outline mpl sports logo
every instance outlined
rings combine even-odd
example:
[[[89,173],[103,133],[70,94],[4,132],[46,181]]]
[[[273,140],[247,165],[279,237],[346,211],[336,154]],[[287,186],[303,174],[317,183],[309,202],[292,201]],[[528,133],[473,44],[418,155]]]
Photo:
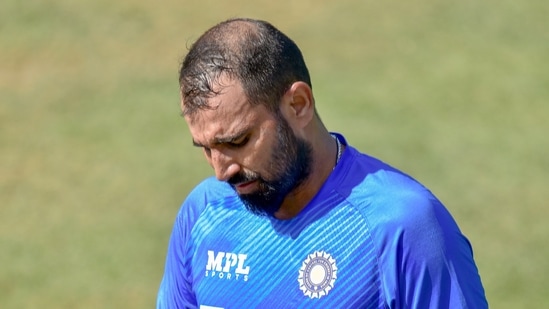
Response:
[[[208,250],[208,261],[206,266],[205,275],[206,277],[237,281],[239,280],[248,281],[249,277],[250,267],[245,265],[247,257],[247,255],[227,252],[215,252],[211,250]]]
[[[298,281],[302,292],[311,299],[316,298],[320,298],[328,294],[332,289],[337,278],[337,270],[336,261],[330,254],[323,251],[317,251],[309,255],[303,262],[299,272]]]

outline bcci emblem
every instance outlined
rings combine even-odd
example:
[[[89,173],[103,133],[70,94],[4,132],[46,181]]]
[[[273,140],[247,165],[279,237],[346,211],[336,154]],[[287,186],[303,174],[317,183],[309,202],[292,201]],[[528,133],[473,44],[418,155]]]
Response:
[[[304,294],[312,299],[319,298],[328,294],[330,290],[334,287],[334,283],[337,278],[337,268],[335,259],[332,258],[330,254],[322,251],[316,251],[308,256],[304,261],[299,271],[298,281],[300,285],[300,289]]]

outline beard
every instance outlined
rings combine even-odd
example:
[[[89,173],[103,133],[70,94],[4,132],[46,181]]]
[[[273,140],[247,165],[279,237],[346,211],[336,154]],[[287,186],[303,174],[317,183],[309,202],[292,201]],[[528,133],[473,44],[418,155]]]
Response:
[[[258,190],[252,193],[239,195],[240,199],[248,210],[256,215],[263,216],[267,215],[272,216],[280,209],[282,203],[286,196],[305,181],[310,176],[312,161],[312,148],[309,143],[295,136],[295,135],[284,118],[279,117],[276,135],[276,142],[272,150],[268,163],[266,165],[270,170],[271,179],[268,179],[258,173],[250,171],[243,171],[235,175],[227,181],[234,188],[235,184],[252,181],[258,181]]]

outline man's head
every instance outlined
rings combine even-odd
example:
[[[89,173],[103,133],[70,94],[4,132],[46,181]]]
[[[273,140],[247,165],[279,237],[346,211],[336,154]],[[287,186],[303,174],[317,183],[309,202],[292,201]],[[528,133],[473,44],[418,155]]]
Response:
[[[257,214],[275,214],[289,195],[295,195],[297,188],[307,181],[312,171],[315,160],[312,145],[309,141],[312,119],[316,115],[309,74],[300,51],[294,42],[267,22],[245,19],[235,19],[221,23],[204,33],[192,46],[184,60],[180,72],[180,80],[183,114],[189,126],[194,145],[202,148],[218,179],[231,184],[249,210]]]
[[[302,81],[312,87],[309,74],[302,55],[298,47],[291,39],[267,22],[249,19],[232,19],[218,24],[203,34],[192,46],[182,64],[179,76],[182,98],[182,110],[184,115],[192,114],[198,109],[212,108],[208,104],[208,99],[217,95],[216,89],[220,84],[222,77],[240,80],[250,104],[264,104],[270,111],[278,112],[278,104],[282,96],[295,81]]]
[[[207,101],[213,108],[197,110],[191,115],[185,116],[195,146],[202,148],[205,156],[219,180],[228,182],[236,191],[247,208],[255,214],[265,214],[273,216],[279,209],[286,196],[300,185],[309,177],[313,161],[311,145],[302,138],[295,135],[294,130],[281,111],[275,113],[267,109],[265,105],[254,105],[250,103],[240,82],[234,79],[225,78],[220,79],[221,86],[215,86],[214,90],[218,94]],[[289,100],[287,93],[282,100],[284,107]]]

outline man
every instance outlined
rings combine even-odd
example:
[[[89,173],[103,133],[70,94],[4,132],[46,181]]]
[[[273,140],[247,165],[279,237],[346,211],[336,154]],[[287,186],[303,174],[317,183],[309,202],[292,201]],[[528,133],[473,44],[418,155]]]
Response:
[[[486,308],[487,304],[470,245],[444,206],[422,185],[396,169],[349,146],[342,135],[328,132],[317,114],[308,71],[300,51],[293,41],[267,22],[247,19],[232,19],[214,26],[196,41],[183,61],[180,73],[182,112],[189,127],[193,144],[202,149],[217,178],[205,179],[192,191],[183,204],[175,222],[168,249],[165,272],[158,295],[157,308]]]

